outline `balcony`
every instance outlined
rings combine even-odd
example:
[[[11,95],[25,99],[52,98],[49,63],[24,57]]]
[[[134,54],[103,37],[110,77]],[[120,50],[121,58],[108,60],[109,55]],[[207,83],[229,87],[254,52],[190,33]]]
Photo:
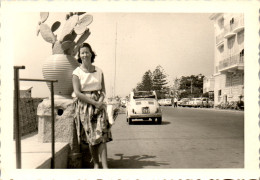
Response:
[[[235,54],[237,55],[234,55],[223,60],[219,62],[219,72],[223,73],[230,72],[237,70],[243,70],[244,68],[244,58],[243,54],[242,56],[239,54]]]
[[[236,19],[234,23],[234,27],[233,32],[236,33],[240,32],[240,31],[244,30],[244,19],[242,16],[240,19]]]
[[[240,31],[244,30],[244,18],[242,17],[235,17],[237,18],[233,19],[234,20],[229,23],[231,24],[226,25],[224,28],[224,38],[229,38],[236,35],[236,33],[240,32]]]
[[[224,38],[223,40],[224,36],[224,31],[223,31],[218,35],[216,37],[216,46],[218,47],[224,44]]]

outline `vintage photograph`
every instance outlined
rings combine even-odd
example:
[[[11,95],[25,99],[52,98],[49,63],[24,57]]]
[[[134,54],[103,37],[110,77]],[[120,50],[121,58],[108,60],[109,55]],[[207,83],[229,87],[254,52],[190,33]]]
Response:
[[[196,170],[219,171],[224,173],[229,171],[244,173],[243,177],[235,173],[234,177],[246,178],[247,168],[253,169],[251,179],[257,178],[255,169],[260,164],[257,157],[250,158],[248,148],[252,148],[252,142],[259,142],[257,132],[255,139],[249,142],[248,128],[255,122],[255,131],[259,132],[256,119],[251,122],[248,116],[257,118],[258,112],[249,113],[256,108],[251,108],[255,102],[251,103],[249,95],[255,92],[248,86],[254,82],[246,81],[246,76],[250,74],[250,67],[258,66],[258,59],[254,60],[247,43],[250,39],[247,34],[252,26],[247,21],[248,11],[246,7],[228,12],[226,8],[209,11],[152,11],[138,11],[134,12],[122,11],[96,11],[92,8],[64,9],[40,9],[36,11],[20,10],[9,12],[9,20],[3,22],[2,32],[11,36],[2,38],[6,46],[6,51],[12,61],[8,65],[1,63],[1,77],[6,77],[6,66],[11,70],[9,82],[12,89],[9,93],[13,103],[5,107],[3,102],[6,98],[5,79],[1,80],[1,108],[5,113],[8,107],[13,116],[6,125],[1,118],[1,148],[7,141],[10,157],[6,158],[1,151],[1,176],[4,168],[7,177],[15,176],[12,172],[20,169],[33,171],[58,169],[68,173],[67,179],[71,172],[90,173],[89,177],[106,178],[96,176],[96,168],[101,174],[103,169],[119,170],[125,172],[145,172],[147,178],[151,169],[154,174],[167,169],[166,178],[174,178],[174,172]],[[2,139],[9,128],[9,136]],[[251,154],[258,153],[257,146]],[[255,65],[251,65],[249,61],[255,61]],[[198,178],[214,177],[206,175]],[[256,162],[247,163],[255,158]],[[185,172],[185,177],[189,178]]]

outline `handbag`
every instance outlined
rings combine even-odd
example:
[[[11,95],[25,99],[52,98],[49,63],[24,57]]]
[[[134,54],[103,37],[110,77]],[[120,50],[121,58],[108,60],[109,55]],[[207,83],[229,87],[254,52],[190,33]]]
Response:
[[[106,113],[107,111],[107,117],[108,121],[111,126],[114,125],[116,119],[118,115],[119,110],[115,105],[111,104],[107,104]]]

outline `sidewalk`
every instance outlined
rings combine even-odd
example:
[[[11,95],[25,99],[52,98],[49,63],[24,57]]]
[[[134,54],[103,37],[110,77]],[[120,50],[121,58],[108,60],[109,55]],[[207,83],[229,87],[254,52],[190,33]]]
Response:
[[[21,152],[22,169],[50,169],[51,167],[51,156],[52,158],[51,149],[51,143],[44,143],[38,142],[38,135],[37,133],[33,133],[22,137],[21,142]],[[55,168],[67,168],[67,164],[69,148],[69,144],[68,143],[64,143],[56,142],[55,145]],[[15,141],[13,141],[14,147],[14,155],[16,158],[15,145]],[[12,168],[16,168],[16,164],[12,164]]]

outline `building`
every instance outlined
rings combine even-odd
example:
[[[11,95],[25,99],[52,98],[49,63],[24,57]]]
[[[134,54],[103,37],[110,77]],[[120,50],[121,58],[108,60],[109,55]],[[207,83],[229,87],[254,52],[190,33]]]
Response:
[[[244,91],[244,15],[235,13],[215,13],[210,16],[210,20],[214,21],[215,37],[215,41],[214,74],[214,104],[216,105],[232,101],[238,101],[242,97],[243,101]]]
[[[209,93],[209,95],[213,94],[214,92],[214,88],[215,84],[214,77],[213,75],[209,76],[205,76],[203,79],[203,94],[205,93]]]

